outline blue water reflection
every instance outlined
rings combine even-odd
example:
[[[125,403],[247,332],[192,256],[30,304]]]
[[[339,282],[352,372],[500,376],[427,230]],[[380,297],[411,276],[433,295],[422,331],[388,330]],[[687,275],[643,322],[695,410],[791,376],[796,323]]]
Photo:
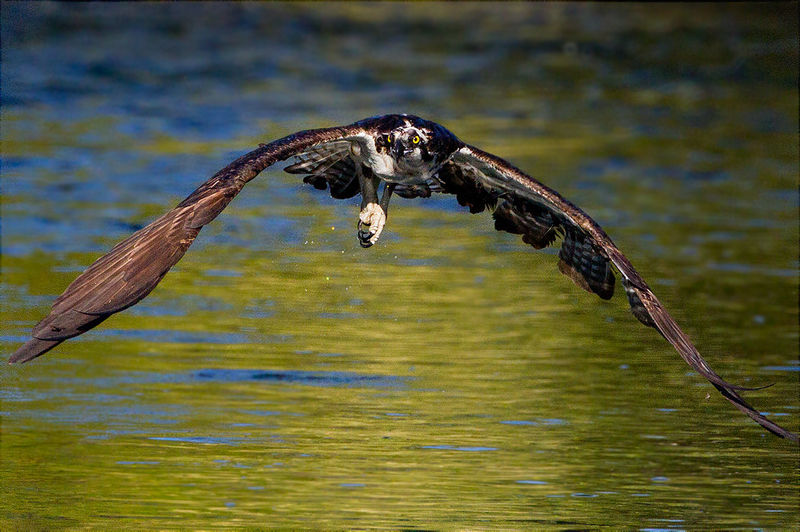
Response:
[[[249,184],[219,219],[205,227],[187,255],[148,299],[31,364],[1,370],[0,521],[2,529],[118,528],[495,529],[794,529],[798,520],[798,450],[777,441],[729,406],[654,333],[633,320],[620,293],[607,303],[584,294],[558,273],[555,248],[534,252],[512,235],[495,233],[490,216],[468,216],[452,197],[395,201],[382,243],[365,252],[354,239],[358,199],[337,202],[275,167]],[[798,57],[797,4],[684,5],[353,3],[209,3],[79,4],[7,2],[2,5],[2,165],[0,342],[6,355],[18,345],[78,272],[119,241],[174,205],[225,164],[258,145],[302,129],[328,126],[388,112],[411,112],[439,121],[465,140],[513,161],[587,210],[625,251],[714,368],[735,383],[776,385],[747,397],[791,428],[798,426]]]

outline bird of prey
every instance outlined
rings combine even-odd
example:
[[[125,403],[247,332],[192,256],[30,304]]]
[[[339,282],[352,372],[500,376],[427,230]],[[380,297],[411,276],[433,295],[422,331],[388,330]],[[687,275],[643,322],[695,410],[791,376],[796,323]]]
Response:
[[[464,143],[442,125],[408,114],[391,114],[364,119],[350,125],[302,131],[258,147],[223,168],[170,211],[116,245],[111,251],[94,262],[56,299],[49,314],[32,329],[32,337],[11,356],[8,363],[28,362],[68,339],[88,331],[113,314],[134,305],[149,294],[194,241],[202,227],[214,220],[251,179],[276,162],[294,159],[284,171],[305,176],[304,181],[341,199],[362,195],[357,234],[361,245],[368,248],[378,240],[386,222],[390,198],[394,194],[407,198],[428,197],[433,193],[454,194],[460,204],[474,213],[491,210],[496,229],[520,235],[524,242],[539,250],[561,240],[558,268],[580,287],[605,299],[612,298],[617,270],[634,316],[643,324],[656,329],[694,370],[707,379],[728,401],[767,430],[779,436],[798,442],[798,436],[768,419],[739,396],[739,391],[751,389],[728,383],[712,370],[626,257],[593,219],[559,194],[501,158]]]

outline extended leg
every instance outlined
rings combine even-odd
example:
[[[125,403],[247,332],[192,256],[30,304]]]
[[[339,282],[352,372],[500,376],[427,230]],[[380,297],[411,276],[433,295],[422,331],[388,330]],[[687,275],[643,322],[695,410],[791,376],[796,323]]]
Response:
[[[380,203],[378,202],[377,189],[380,181],[377,177],[364,175],[360,170],[358,175],[361,188],[362,200],[358,226],[358,234],[360,245],[365,248],[373,245],[378,239],[386,222],[386,215],[393,185],[389,184],[385,187]]]
[[[393,191],[394,191],[396,184],[394,183],[386,183],[380,202],[380,205],[384,211],[385,214],[388,218],[388,208],[390,199]]]
[[[384,188],[381,198],[380,203],[370,202],[363,207],[360,215],[359,228],[359,241],[362,247],[369,247],[377,241],[381,234],[386,222],[388,214],[388,206],[395,184],[387,183]],[[377,200],[377,195],[372,199]]]

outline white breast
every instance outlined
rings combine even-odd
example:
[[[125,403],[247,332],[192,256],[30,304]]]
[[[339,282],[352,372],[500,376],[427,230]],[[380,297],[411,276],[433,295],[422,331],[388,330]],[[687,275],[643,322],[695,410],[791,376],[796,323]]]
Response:
[[[358,160],[367,166],[380,178],[388,181],[392,180],[396,173],[395,163],[392,157],[383,153],[379,153],[376,147],[374,137],[365,133],[357,136],[357,144],[354,144],[351,152],[354,158]]]
[[[402,184],[421,184],[427,182],[430,178],[430,170],[427,164],[421,161],[408,161],[400,168],[392,156],[378,151],[373,137],[365,133],[357,137],[357,143],[351,151],[354,157],[370,168],[376,176],[387,182]]]

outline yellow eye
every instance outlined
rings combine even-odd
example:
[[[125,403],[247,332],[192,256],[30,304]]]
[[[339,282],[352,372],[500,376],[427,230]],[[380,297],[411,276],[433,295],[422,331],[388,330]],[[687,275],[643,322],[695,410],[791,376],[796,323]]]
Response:
[[[412,139],[412,143],[414,144],[418,144],[420,141],[420,137],[415,135]]]
[[[386,139],[387,144],[391,144],[392,140],[392,136],[387,134]]]

